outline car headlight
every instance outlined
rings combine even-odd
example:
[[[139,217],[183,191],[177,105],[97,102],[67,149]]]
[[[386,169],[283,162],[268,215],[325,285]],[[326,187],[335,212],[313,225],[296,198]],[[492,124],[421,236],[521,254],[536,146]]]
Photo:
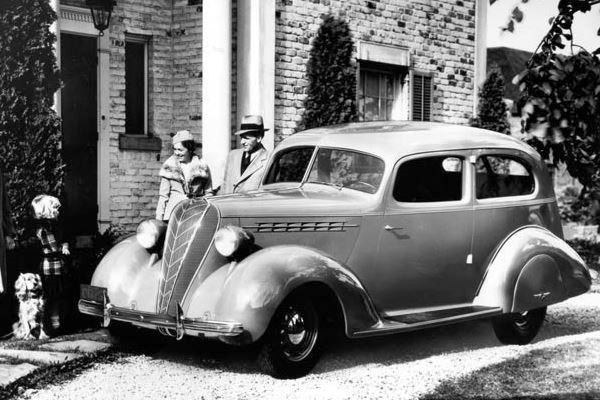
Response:
[[[162,221],[151,219],[152,220],[147,220],[140,223],[137,229],[136,234],[136,238],[139,244],[146,249],[150,249],[156,246],[166,230],[166,224]]]
[[[242,228],[235,226],[229,225],[220,229],[215,233],[214,244],[217,251],[222,255],[226,257],[231,257],[238,253],[245,253],[254,243],[254,239],[253,235]]]

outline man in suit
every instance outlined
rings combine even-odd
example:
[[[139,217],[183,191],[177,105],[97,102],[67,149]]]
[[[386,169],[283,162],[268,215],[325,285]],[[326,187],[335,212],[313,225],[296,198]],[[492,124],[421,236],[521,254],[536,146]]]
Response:
[[[227,194],[239,192],[246,192],[252,190],[257,189],[260,184],[268,158],[268,152],[261,143],[264,136],[264,132],[269,129],[264,129],[262,117],[257,115],[247,115],[242,120],[240,128],[235,134],[240,136],[241,148],[230,152],[227,159],[224,181],[218,194]]]

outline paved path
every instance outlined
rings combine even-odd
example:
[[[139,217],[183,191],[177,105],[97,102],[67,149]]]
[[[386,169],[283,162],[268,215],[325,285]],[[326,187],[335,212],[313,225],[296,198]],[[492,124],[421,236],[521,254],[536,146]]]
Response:
[[[112,346],[105,331],[101,330],[76,335],[56,338],[51,340],[38,342],[10,341],[0,342],[0,388],[5,387],[35,372],[39,369],[51,365],[63,364],[78,359],[87,355],[94,354],[108,350]]]

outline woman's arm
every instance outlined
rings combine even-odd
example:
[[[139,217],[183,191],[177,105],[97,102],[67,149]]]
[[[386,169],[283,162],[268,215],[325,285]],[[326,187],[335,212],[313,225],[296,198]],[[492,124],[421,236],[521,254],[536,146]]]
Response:
[[[163,177],[162,176],[159,191],[159,196],[156,211],[156,219],[160,220],[164,220],[164,214],[166,207],[170,194],[171,185],[169,180]]]

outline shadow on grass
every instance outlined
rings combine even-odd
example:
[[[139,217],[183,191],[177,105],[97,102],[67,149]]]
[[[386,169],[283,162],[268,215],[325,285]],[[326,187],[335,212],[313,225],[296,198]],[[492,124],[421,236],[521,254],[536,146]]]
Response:
[[[434,392],[422,397],[421,400],[435,400],[456,398],[473,400],[478,399],[492,399],[496,400],[513,399],[554,399],[558,400],[585,399],[600,399],[600,375],[598,371],[600,367],[600,339],[593,339],[564,344],[560,346],[534,350],[520,357],[483,368],[465,377],[444,382],[436,388]]]

